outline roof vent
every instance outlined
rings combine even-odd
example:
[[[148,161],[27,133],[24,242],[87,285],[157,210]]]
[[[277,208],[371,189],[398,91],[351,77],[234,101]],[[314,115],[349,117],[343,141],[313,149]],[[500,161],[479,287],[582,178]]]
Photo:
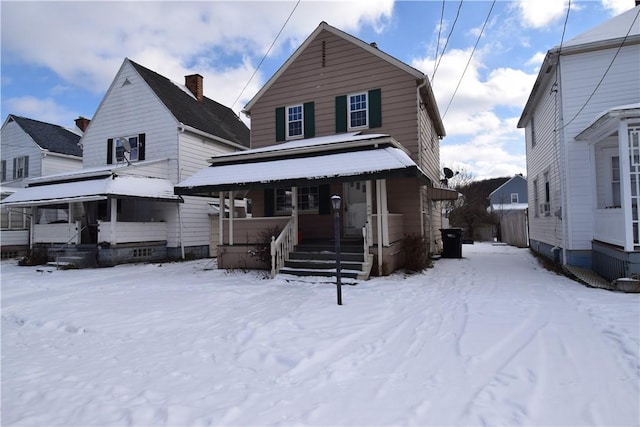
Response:
[[[372,42],[371,41],[370,46],[372,46],[372,47],[377,49],[378,47],[377,43],[376,42]]]

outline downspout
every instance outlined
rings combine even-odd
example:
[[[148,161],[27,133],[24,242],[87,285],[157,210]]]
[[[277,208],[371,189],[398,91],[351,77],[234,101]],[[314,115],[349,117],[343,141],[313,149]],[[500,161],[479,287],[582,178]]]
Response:
[[[181,175],[180,152],[180,144],[181,140],[180,135],[184,133],[185,129],[183,124],[179,123],[177,138],[177,155],[176,159],[177,165],[177,183],[181,182]],[[182,203],[177,203],[178,217],[179,237],[180,243],[181,257],[184,261],[185,257],[185,251],[183,237],[183,226],[181,212],[181,207]]]

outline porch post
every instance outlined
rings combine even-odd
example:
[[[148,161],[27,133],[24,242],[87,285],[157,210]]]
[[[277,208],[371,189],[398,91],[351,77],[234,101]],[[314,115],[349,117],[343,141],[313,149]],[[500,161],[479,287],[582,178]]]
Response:
[[[382,252],[383,248],[382,237],[382,207],[381,184],[382,180],[376,180],[376,199],[377,221],[377,234],[378,270],[378,274],[382,276],[382,271],[383,257]]]
[[[381,192],[382,214],[382,220],[383,246],[389,246],[389,230],[388,215],[387,194],[386,179],[382,179],[384,180],[380,180],[381,184]]]
[[[219,197],[219,245],[223,245],[224,243],[224,217],[225,213],[224,209],[225,203],[225,192],[219,192],[218,199]]]
[[[291,189],[292,206],[293,228],[293,237],[294,245],[298,245],[298,211],[297,202],[298,186],[292,186]]]
[[[367,215],[366,232],[367,240],[368,241],[364,242],[366,246],[368,251],[368,248],[371,243],[372,235],[372,181],[367,179],[365,188],[366,190],[366,203]],[[368,252],[364,255],[366,256]]]
[[[110,232],[109,241],[112,245],[117,243],[116,235],[117,231],[117,199],[111,197],[110,202],[110,227],[109,234]]]
[[[234,201],[235,194],[232,190],[229,193],[229,200],[230,208],[229,217],[229,245],[233,247],[234,241],[234,226],[233,228],[234,210],[235,206]]]
[[[634,248],[633,224],[631,200],[631,175],[629,157],[630,153],[628,133],[628,128],[626,119],[620,119],[618,127],[618,137],[619,157],[621,192],[621,202],[624,220],[625,238],[624,248],[626,252],[632,252]]]

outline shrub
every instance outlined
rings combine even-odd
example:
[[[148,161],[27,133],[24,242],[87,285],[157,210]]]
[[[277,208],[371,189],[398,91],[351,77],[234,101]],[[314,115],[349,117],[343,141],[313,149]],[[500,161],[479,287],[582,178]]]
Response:
[[[429,254],[427,242],[423,236],[416,234],[412,234],[405,236],[404,241],[405,269],[409,271],[418,272],[428,268],[432,267],[432,263]]]
[[[250,251],[250,255],[257,258],[261,261],[270,265],[271,263],[271,243],[272,237],[278,237],[282,231],[282,228],[278,226],[274,226],[263,230],[258,233],[257,239],[257,243],[254,251]]]

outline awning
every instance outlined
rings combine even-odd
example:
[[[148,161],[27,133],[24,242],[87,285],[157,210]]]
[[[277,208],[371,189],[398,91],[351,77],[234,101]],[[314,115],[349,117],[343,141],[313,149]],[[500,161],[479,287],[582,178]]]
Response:
[[[228,164],[215,164],[198,172],[175,187],[175,193],[183,195],[208,195],[221,191],[237,191],[278,186],[294,186],[312,182],[319,183],[334,181],[347,181],[381,179],[396,177],[413,177],[421,180],[426,185],[432,183],[429,179],[402,149],[391,146],[371,146],[344,152],[316,152],[305,155],[299,152],[289,157],[284,153],[280,153],[279,157],[235,162]]]
[[[105,178],[38,185],[20,189],[0,202],[3,206],[12,207],[22,207],[102,200],[109,198],[141,198],[154,200],[179,202],[180,198],[173,193],[173,185],[170,181],[163,179],[134,176],[123,176],[116,175]]]
[[[460,194],[455,190],[444,188],[430,187],[427,189],[428,199],[438,201],[449,200],[457,200]]]

